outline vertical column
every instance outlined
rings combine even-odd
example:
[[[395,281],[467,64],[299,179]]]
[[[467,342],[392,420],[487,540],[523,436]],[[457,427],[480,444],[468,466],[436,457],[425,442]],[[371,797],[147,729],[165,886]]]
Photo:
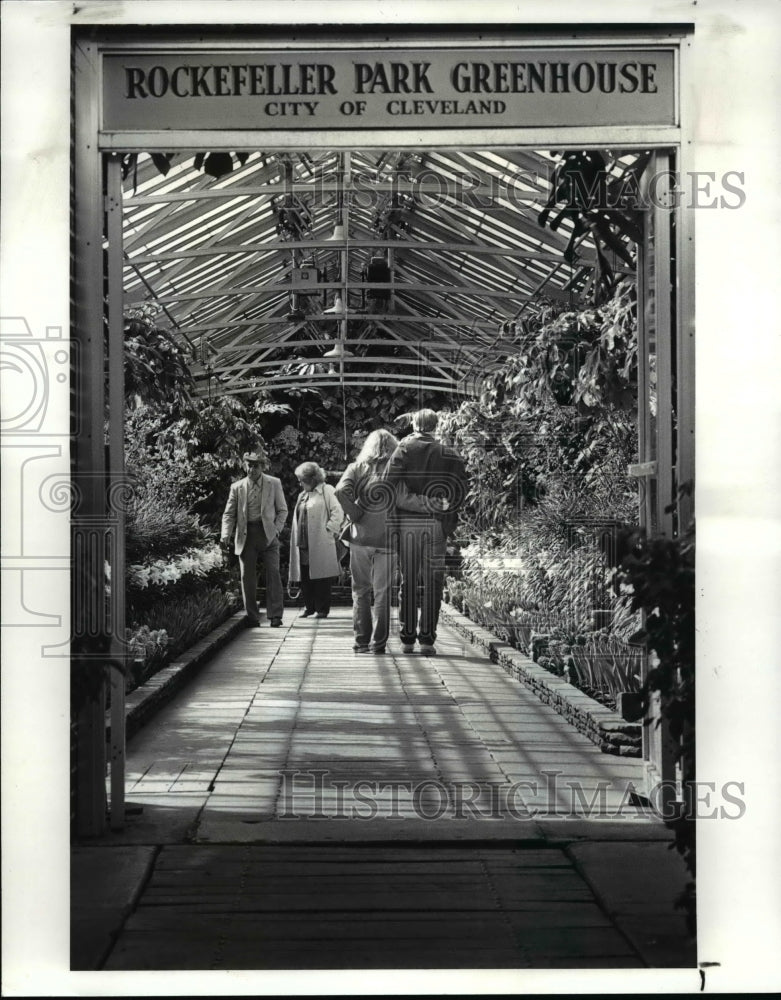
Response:
[[[679,486],[691,485],[689,493],[681,493],[678,498],[678,526],[681,533],[687,532],[694,516],[695,444],[695,307],[694,238],[694,206],[683,203],[676,208],[675,253],[676,266],[675,270],[677,347],[677,466]],[[695,167],[689,121],[694,105],[689,62],[691,54],[691,39],[683,39],[679,50],[681,91],[680,105],[682,140],[676,163],[677,173],[681,184],[691,175]],[[689,772],[691,763],[684,759],[681,775],[685,797],[697,791],[692,785],[697,775]],[[684,739],[690,735],[688,728],[684,733]]]
[[[639,248],[639,257],[637,271],[638,371],[638,460],[639,516],[641,529],[650,534],[654,529],[654,508],[652,502],[652,471],[655,467],[655,418],[652,411],[651,392],[651,366],[655,364],[655,333],[653,327],[653,214],[646,210],[643,214],[643,246]]]
[[[72,536],[73,609],[72,636],[74,710],[77,716],[76,784],[76,829],[80,835],[91,836],[104,833],[106,808],[105,777],[105,661],[101,662],[100,647],[106,631],[98,627],[103,603],[103,551],[97,540],[106,519],[105,449],[102,210],[102,175],[98,141],[99,55],[95,43],[80,40],[74,50],[75,127],[74,154],[74,329],[77,364],[74,381],[74,472],[79,485],[79,523],[74,519]],[[89,525],[96,533],[89,544],[81,533]],[[97,619],[83,622],[84,615]]]
[[[396,308],[396,293],[394,272],[395,252],[393,247],[387,247],[387,257],[389,268],[389,278],[391,286],[388,302],[389,308],[387,306],[385,311],[395,312]]]
[[[684,205],[676,209],[675,254],[676,266],[675,270],[677,346],[677,422],[678,428],[677,455],[678,485],[693,483],[695,472],[695,366],[694,317],[695,283],[694,278],[694,206]],[[679,49],[681,90],[681,128],[684,137],[677,158],[677,173],[682,182],[694,170],[692,144],[689,128],[689,116],[694,105],[689,67],[692,40],[684,38]],[[685,531],[694,514],[694,493],[680,496],[678,501],[679,529]]]
[[[339,155],[339,186],[341,193],[341,216],[339,220],[343,227],[345,241],[340,256],[341,277],[343,296],[344,314],[340,322],[340,337],[342,349],[342,356],[340,360],[340,377],[343,381],[344,371],[343,353],[346,346],[348,327],[347,313],[349,309],[349,253],[348,249],[349,233],[349,208],[348,203],[349,195],[351,163],[351,153],[347,151]]]
[[[124,481],[124,355],[122,207],[121,166],[119,154],[110,154],[106,164],[106,205],[108,252],[108,292],[109,448],[109,476],[111,498]],[[114,513],[115,542],[111,567],[112,618],[111,671],[111,716],[110,771],[111,778],[110,823],[112,829],[117,830],[124,828],[125,812],[124,789],[125,773],[125,675],[122,669],[126,660],[125,625],[125,512],[123,503],[111,503]]]
[[[660,151],[655,154],[654,203],[651,210],[654,214],[654,277],[654,291],[657,362],[657,474],[658,492],[656,500],[658,506],[657,521],[659,531],[670,538],[674,532],[674,514],[668,508],[675,502],[676,492],[674,430],[675,406],[675,385],[674,362],[676,350],[671,297],[672,293],[671,262],[672,247],[671,228],[673,197],[672,157],[668,152]]]
[[[672,537],[676,520],[670,507],[675,501],[676,485],[675,464],[676,334],[672,301],[672,224],[673,196],[672,155],[667,151],[655,151],[644,174],[644,237],[638,274],[639,376],[638,408],[641,488],[641,523],[649,535],[659,534]],[[652,698],[648,724],[643,728],[643,755],[647,763],[647,779],[649,786],[661,781],[663,793],[660,804],[665,811],[674,796],[676,748],[669,735],[669,726],[660,717],[660,698],[655,694]]]

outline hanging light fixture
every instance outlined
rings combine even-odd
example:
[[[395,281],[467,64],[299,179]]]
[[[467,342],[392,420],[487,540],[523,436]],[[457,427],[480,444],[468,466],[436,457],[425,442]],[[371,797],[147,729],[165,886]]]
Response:
[[[343,287],[335,292],[333,305],[323,310],[324,315],[338,317],[338,337],[331,348],[323,354],[323,359],[329,359],[329,374],[339,373],[343,381],[344,375],[344,357],[351,355],[345,346],[347,331],[346,306],[349,302],[348,287],[347,233],[346,206],[344,202],[342,186],[344,165],[343,154],[339,154],[339,190],[337,198],[337,220],[329,241],[344,244],[338,253],[339,261],[339,280]]]
[[[346,312],[341,292],[336,292],[334,300],[334,304],[329,308],[323,310],[323,314],[342,314]]]
[[[352,356],[352,353],[345,346],[343,340],[338,340],[334,342],[334,346],[323,354],[323,359],[329,359],[330,363],[328,369],[328,374],[332,374],[342,373],[343,370],[342,365],[344,358]],[[339,362],[339,367],[336,366]]]
[[[352,356],[352,352],[349,351],[341,340],[334,341],[334,346],[328,351],[323,354],[323,358],[334,358],[338,359],[343,357]]]

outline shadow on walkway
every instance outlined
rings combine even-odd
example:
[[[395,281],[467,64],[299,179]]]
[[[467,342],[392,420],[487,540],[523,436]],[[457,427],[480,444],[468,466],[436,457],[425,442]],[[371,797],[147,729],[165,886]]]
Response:
[[[441,630],[436,657],[402,653],[392,641],[385,656],[353,654],[350,609],[336,608],[325,621],[289,617],[284,628],[241,631],[128,745],[126,828],[73,849],[73,969],[636,968],[655,966],[694,968],[697,955],[674,902],[687,877],[664,826],[637,807],[634,792],[643,790],[642,762],[608,756],[446,626]]]

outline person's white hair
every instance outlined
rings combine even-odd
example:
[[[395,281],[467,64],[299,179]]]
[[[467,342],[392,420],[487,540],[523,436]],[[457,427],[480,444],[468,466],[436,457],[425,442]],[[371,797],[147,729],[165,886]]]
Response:
[[[326,479],[326,475],[323,469],[317,463],[310,461],[306,461],[297,467],[294,474],[297,478],[318,483],[323,483]]]
[[[421,409],[414,414],[412,420],[414,430],[423,433],[432,432],[436,429],[438,421],[437,413],[430,409]]]

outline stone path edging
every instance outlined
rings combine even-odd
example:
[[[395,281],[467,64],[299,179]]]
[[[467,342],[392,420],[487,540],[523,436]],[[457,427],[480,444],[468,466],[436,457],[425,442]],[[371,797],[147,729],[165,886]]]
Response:
[[[540,666],[523,653],[464,615],[451,605],[442,603],[441,614],[443,620],[484,652],[514,678],[532,689],[542,702],[549,705],[604,752],[620,756],[638,758],[642,756],[642,728],[640,724],[628,723],[618,714],[585,694],[573,685]]]
[[[245,627],[245,615],[242,610],[234,615],[184,652],[182,657],[157,672],[145,683],[126,696],[126,740],[131,739],[154,714],[179,691],[188,680],[221,648]],[[110,710],[105,713],[107,736],[110,730]]]

